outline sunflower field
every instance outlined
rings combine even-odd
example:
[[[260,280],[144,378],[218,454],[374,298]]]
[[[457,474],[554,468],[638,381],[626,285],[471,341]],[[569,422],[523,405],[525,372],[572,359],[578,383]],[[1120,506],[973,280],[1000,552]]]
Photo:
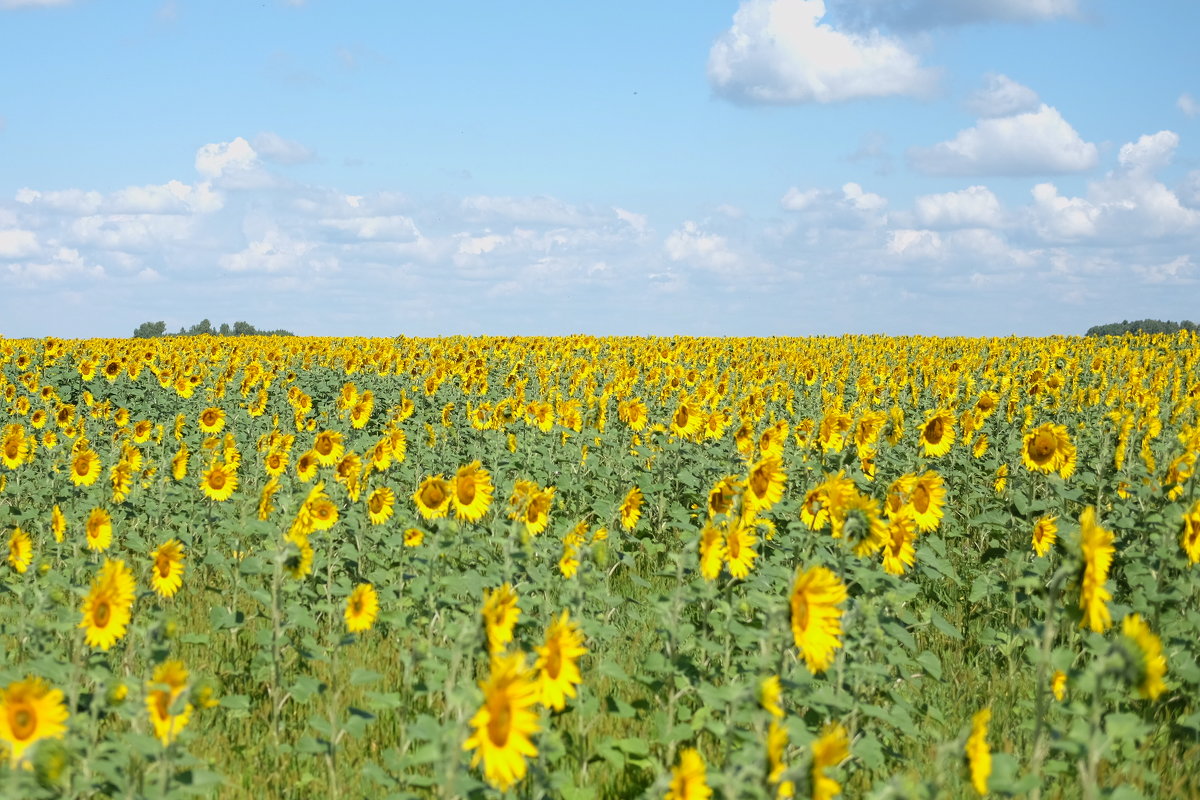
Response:
[[[570,338],[321,339],[264,337],[62,341],[0,339],[0,797],[363,798],[453,797],[672,798],[1200,797],[1200,503],[1200,342],[1186,333],[1119,338],[971,339],[856,337],[808,339]]]

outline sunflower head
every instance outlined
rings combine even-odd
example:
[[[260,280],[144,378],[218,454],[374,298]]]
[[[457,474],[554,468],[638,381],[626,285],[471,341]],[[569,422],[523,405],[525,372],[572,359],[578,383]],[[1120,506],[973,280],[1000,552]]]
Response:
[[[464,751],[474,751],[471,762],[473,768],[483,763],[485,780],[495,788],[504,791],[522,779],[527,771],[526,758],[537,756],[537,749],[530,737],[541,728],[535,707],[541,695],[525,663],[525,656],[520,652],[495,656],[491,660],[489,676],[479,685],[484,697],[482,705],[469,722],[473,733],[463,744]]]
[[[66,722],[69,716],[62,690],[52,689],[43,678],[32,676],[12,683],[0,691],[0,745],[8,751],[11,768],[15,768],[28,754],[28,750],[42,740],[49,738],[63,738],[67,730]]]

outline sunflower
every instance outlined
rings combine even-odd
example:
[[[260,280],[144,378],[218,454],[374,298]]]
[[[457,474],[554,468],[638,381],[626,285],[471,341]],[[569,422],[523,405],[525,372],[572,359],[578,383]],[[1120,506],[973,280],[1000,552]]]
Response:
[[[232,465],[226,464],[214,464],[211,468],[202,474],[200,486],[206,496],[214,501],[221,502],[228,500],[236,489],[238,485],[236,471]]]
[[[849,756],[849,741],[847,729],[840,724],[832,724],[826,728],[812,745],[811,786],[813,800],[831,800],[841,792],[841,784],[824,774],[826,770],[839,764]]]
[[[477,460],[458,469],[452,482],[450,499],[454,509],[456,519],[464,519],[470,522],[478,521],[483,517],[492,502],[494,489],[488,471],[481,466],[481,462]]]
[[[802,521],[807,528],[814,531],[820,530],[828,526],[830,521],[829,517],[828,502],[824,483],[807,492],[800,508],[800,516]]]
[[[299,534],[297,535],[289,535],[285,540],[293,547],[287,547],[284,563],[284,568],[292,578],[299,580],[311,574],[313,567],[314,551],[307,535]]]
[[[672,777],[664,800],[709,800],[713,793],[707,782],[705,762],[699,752],[693,748],[686,748],[680,752],[679,762],[672,770]]]
[[[831,511],[832,528],[831,533],[832,538],[843,538],[858,557],[867,557],[881,550],[886,542],[886,526],[880,514],[878,500],[852,489],[839,505],[835,505]]]
[[[775,456],[768,456],[751,466],[746,481],[746,487],[743,497],[743,503],[755,510],[765,510],[781,501],[787,476],[783,471],[781,458]]]
[[[727,523],[724,530],[725,558],[730,574],[736,579],[745,579],[748,575],[758,554],[752,549],[757,542],[757,536],[754,529],[754,520],[734,519]]]
[[[201,431],[207,434],[219,433],[225,426],[226,420],[224,411],[217,407],[208,407],[199,415],[199,427]]]
[[[22,465],[31,452],[31,443],[36,440],[25,438],[23,428],[19,425],[12,425],[0,444],[0,460],[8,470],[15,470]]]
[[[130,609],[134,600],[136,587],[133,576],[121,560],[107,559],[100,572],[93,581],[81,609],[82,619],[78,627],[86,629],[86,644],[107,651],[118,640],[124,636],[131,617]]]
[[[990,709],[985,708],[974,714],[972,722],[972,729],[965,746],[965,753],[968,763],[971,782],[977,793],[981,795],[986,795],[992,766],[990,752],[987,741],[988,726],[991,716]]]
[[[56,504],[53,509],[51,515],[51,530],[56,542],[62,543],[67,525],[66,519],[58,504]]]
[[[626,495],[620,506],[620,520],[623,530],[632,531],[636,526],[641,514],[641,510],[644,503],[644,497],[641,489],[635,486]]]
[[[188,672],[181,660],[170,660],[162,663],[155,668],[152,681],[147,683],[146,706],[156,736],[164,746],[169,746],[178,736],[189,721],[193,710],[191,703],[183,702],[181,707],[180,700],[188,688]]]
[[[344,453],[344,438],[342,434],[335,431],[326,430],[318,434],[313,443],[312,450],[322,466],[331,466],[337,463],[342,457]]]
[[[790,597],[791,625],[795,643],[805,659],[808,669],[814,674],[825,671],[832,664],[835,650],[843,646],[840,639],[842,631],[841,622],[844,611],[836,606],[847,599],[846,586],[833,572],[823,566],[814,566],[803,572],[798,572]]]
[[[63,738],[67,730],[66,722],[69,717],[62,690],[51,689],[48,683],[40,677],[30,676],[24,680],[11,683],[0,692],[0,743],[9,751],[10,767],[14,769],[26,756],[26,751],[40,741],[49,738]]]
[[[1007,484],[1007,479],[1009,472],[1007,463],[1000,465],[995,472],[994,481],[994,490],[996,494],[1000,494],[1004,492]]]
[[[671,416],[669,430],[674,436],[687,439],[696,435],[701,429],[705,421],[705,415],[685,398],[679,404]]]
[[[699,564],[701,573],[705,579],[711,581],[716,579],[720,574],[726,555],[725,535],[722,528],[710,524],[704,527],[701,533],[699,543]]]
[[[936,530],[940,524],[946,500],[946,492],[943,478],[936,472],[931,470],[914,479],[909,499],[916,525],[921,532],[926,533]]]
[[[779,675],[772,675],[760,681],[758,695],[760,706],[777,719],[783,719],[785,714],[780,704],[782,689]]]
[[[1032,546],[1038,557],[1044,556],[1051,550],[1057,539],[1057,533],[1056,516],[1051,515],[1039,519],[1035,524],[1032,537]]]
[[[288,464],[288,454],[282,450],[274,449],[265,456],[264,463],[264,470],[269,477],[279,477],[286,471]]]
[[[420,514],[426,519],[434,519],[446,516],[451,503],[452,486],[440,474],[436,476],[429,476],[424,479],[412,497]]]
[[[564,578],[569,579],[573,578],[576,574],[581,563],[578,556],[579,547],[575,540],[569,536],[564,538],[562,552],[558,564],[559,569]]]
[[[404,545],[407,547],[418,547],[423,543],[425,532],[417,528],[408,528],[404,533]]]
[[[916,525],[910,513],[902,513],[888,517],[883,552],[883,565],[886,573],[899,576],[915,564],[915,554],[914,543],[916,536]]]
[[[787,728],[776,719],[772,719],[768,729],[767,740],[768,782],[772,784],[779,783],[787,767],[784,758],[789,740]],[[785,789],[781,786],[777,796],[783,798]]]
[[[320,462],[315,451],[309,450],[301,455],[297,460],[295,464],[295,469],[297,477],[300,481],[306,483],[311,481],[316,475]]]
[[[1056,700],[1060,702],[1064,699],[1067,686],[1067,674],[1060,670],[1056,670],[1053,675],[1051,681],[1051,690]]]
[[[389,487],[379,487],[372,492],[367,501],[368,516],[372,525],[379,525],[384,523],[394,514],[395,494]]]
[[[577,623],[570,620],[568,611],[564,610],[559,618],[552,621],[545,634],[544,644],[534,648],[538,656],[534,668],[537,672],[536,682],[540,695],[540,704],[560,712],[565,706],[566,698],[576,696],[576,686],[583,683],[577,660],[588,651],[584,644],[584,636]]]
[[[89,514],[85,527],[85,532],[88,550],[103,552],[112,544],[113,528],[110,514],[102,508],[95,508]]]
[[[545,530],[549,521],[549,511],[553,501],[555,490],[553,486],[535,492],[529,500],[523,515],[526,531],[529,535],[537,535]]]
[[[90,486],[95,483],[100,474],[101,468],[99,456],[92,450],[85,448],[73,456],[71,464],[71,480],[74,485]]]
[[[114,503],[123,503],[127,498],[132,486],[132,475],[133,467],[129,462],[120,461],[111,469],[110,478],[112,489],[112,499]]]
[[[168,598],[172,597],[181,587],[184,569],[183,556],[183,545],[177,539],[171,539],[152,552],[151,557],[153,564],[151,581],[152,587],[161,597]]]
[[[508,582],[497,589],[484,591],[484,601],[481,611],[488,641],[489,652],[495,654],[504,650],[513,637],[513,631],[521,613],[517,595]]]
[[[1125,617],[1122,624],[1122,632],[1129,645],[1128,649],[1133,658],[1135,678],[1140,696],[1154,701],[1166,688],[1163,677],[1168,669],[1160,638],[1155,634],[1138,614],[1134,613]]]
[[[1084,563],[1084,570],[1081,585],[1080,607],[1084,616],[1080,626],[1088,626],[1093,632],[1103,633],[1112,625],[1112,618],[1106,602],[1112,597],[1105,586],[1115,550],[1113,533],[1096,523],[1094,507],[1088,505],[1080,516],[1081,536],[1081,545]]]
[[[950,412],[942,410],[932,410],[927,415],[926,420],[921,429],[920,441],[925,457],[939,457],[948,453],[955,439],[954,422],[953,416]]]
[[[265,521],[270,515],[274,511],[273,498],[281,489],[281,485],[277,477],[271,477],[263,487],[261,491],[257,512],[257,519]]]
[[[307,517],[310,524],[314,530],[329,530],[339,519],[338,509],[331,499],[322,492],[314,492],[317,496],[313,497],[305,502],[303,510]],[[318,484],[317,489],[321,488],[324,484]]]
[[[179,449],[172,459],[172,477],[176,482],[181,481],[186,477],[189,459],[189,451],[186,444],[181,444]]]
[[[363,583],[356,586],[348,598],[344,614],[347,630],[352,633],[360,633],[369,630],[373,625],[378,614],[379,608],[378,595],[372,584]]]
[[[531,678],[522,652],[492,657],[488,678],[479,684],[484,696],[483,704],[469,722],[474,732],[463,744],[463,751],[475,750],[470,765],[476,768],[482,761],[487,782],[503,792],[524,777],[527,769],[526,758],[537,756],[537,749],[529,738],[541,728],[535,707],[539,699],[539,689]]]
[[[1181,546],[1188,557],[1189,563],[1194,565],[1200,561],[1200,501],[1199,499],[1183,517],[1183,528],[1180,539]]]
[[[14,570],[19,573],[25,573],[32,561],[33,556],[31,539],[28,533],[24,531],[19,527],[15,527],[9,537],[7,561]]]
[[[1026,468],[1032,471],[1047,473],[1061,470],[1067,462],[1068,454],[1074,455],[1074,450],[1065,426],[1047,423],[1031,431],[1024,437],[1022,449],[1022,461]]]
[[[730,475],[719,480],[713,487],[708,496],[708,514],[710,518],[720,515],[730,513],[736,500],[743,488],[738,476]]]

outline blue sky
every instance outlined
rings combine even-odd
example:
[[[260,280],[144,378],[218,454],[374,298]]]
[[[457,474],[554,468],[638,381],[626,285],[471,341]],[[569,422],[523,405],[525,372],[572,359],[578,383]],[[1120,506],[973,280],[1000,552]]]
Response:
[[[1094,0],[768,0],[633,3],[339,2],[328,0],[0,0],[0,325],[2,336],[124,336],[142,321],[164,319],[172,330],[206,318],[319,335],[571,334],[817,335],[851,333],[978,335],[1081,333],[1091,325],[1128,318],[1200,319],[1200,49],[1200,4],[1190,0],[1136,4]]]

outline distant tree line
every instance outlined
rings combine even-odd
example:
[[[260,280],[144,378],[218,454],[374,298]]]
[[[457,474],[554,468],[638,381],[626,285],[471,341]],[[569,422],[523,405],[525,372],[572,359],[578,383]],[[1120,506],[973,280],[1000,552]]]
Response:
[[[218,327],[214,327],[209,319],[205,319],[189,328],[181,327],[177,334],[167,334],[165,321],[145,322],[136,328],[133,334],[133,338],[157,338],[170,335],[185,336],[209,335],[220,336],[295,336],[292,332],[283,329],[273,330],[259,330],[249,323],[242,321],[237,321],[231,326],[227,323],[223,323]]]
[[[1119,323],[1111,323],[1103,325],[1093,326],[1086,331],[1086,336],[1119,336],[1127,333],[1164,334],[1172,334],[1181,330],[1197,332],[1198,326],[1187,319],[1179,322],[1144,319],[1142,320],[1130,321],[1126,320]]]

